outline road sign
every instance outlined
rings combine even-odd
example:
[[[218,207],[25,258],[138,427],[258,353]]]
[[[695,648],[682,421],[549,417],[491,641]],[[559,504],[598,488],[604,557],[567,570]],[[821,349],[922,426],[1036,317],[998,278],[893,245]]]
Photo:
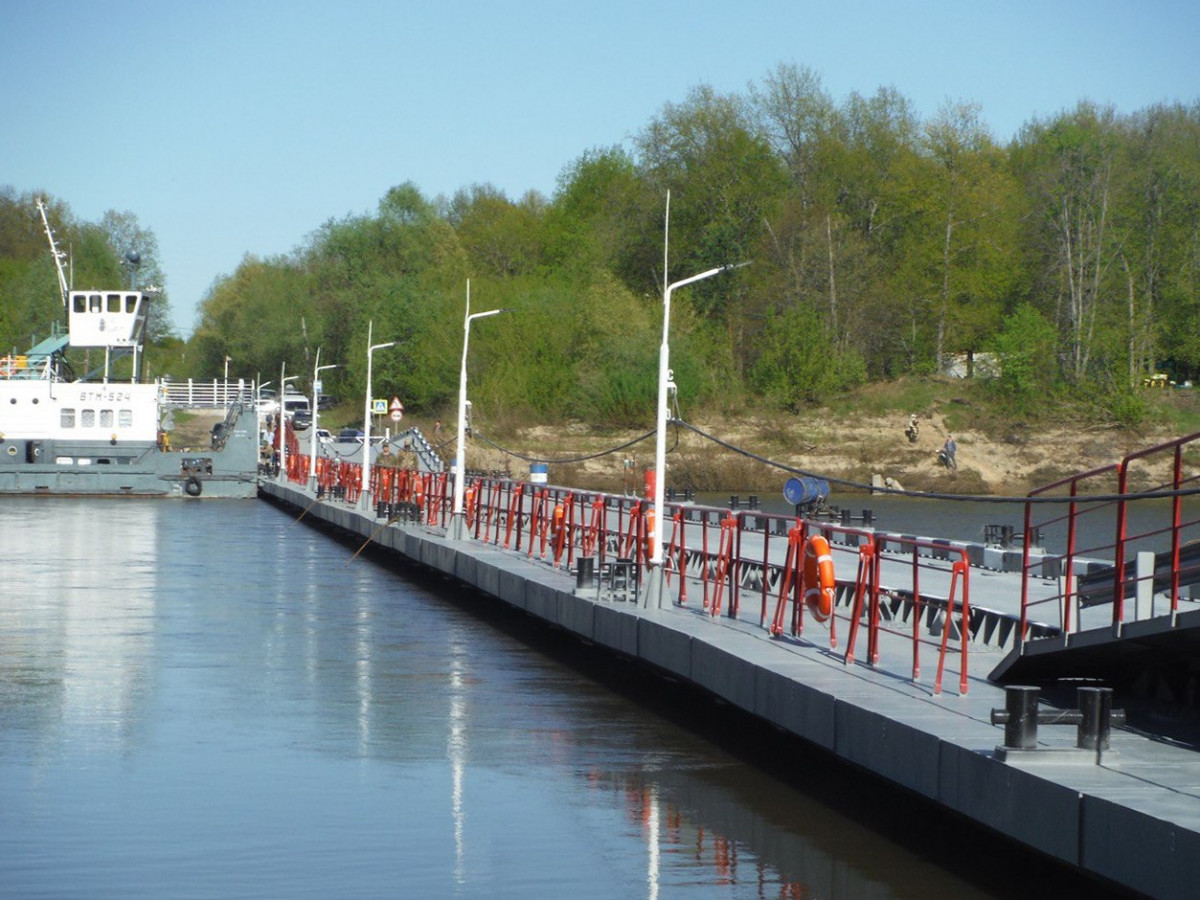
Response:
[[[386,399],[377,398],[372,400],[372,410],[374,415],[385,415],[388,411],[388,404]]]
[[[397,422],[401,421],[403,414],[403,406],[397,397],[393,397],[390,406],[390,416],[392,421]]]

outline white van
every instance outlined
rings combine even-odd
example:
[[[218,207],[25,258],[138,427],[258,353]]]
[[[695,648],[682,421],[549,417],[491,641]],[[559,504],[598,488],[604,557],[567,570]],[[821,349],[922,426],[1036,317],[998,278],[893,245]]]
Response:
[[[290,393],[285,395],[283,401],[284,415],[291,420],[294,428],[300,430],[311,425],[312,419],[311,406],[308,396]]]

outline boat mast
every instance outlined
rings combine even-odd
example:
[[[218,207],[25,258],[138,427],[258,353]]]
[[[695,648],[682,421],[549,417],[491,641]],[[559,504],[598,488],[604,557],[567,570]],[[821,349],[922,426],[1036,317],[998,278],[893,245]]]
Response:
[[[63,260],[66,254],[57,248],[53,233],[49,225],[44,204],[42,198],[35,198],[35,202],[41,216],[45,231],[50,244],[51,251],[55,262],[63,307],[67,309],[69,286],[63,268]]]

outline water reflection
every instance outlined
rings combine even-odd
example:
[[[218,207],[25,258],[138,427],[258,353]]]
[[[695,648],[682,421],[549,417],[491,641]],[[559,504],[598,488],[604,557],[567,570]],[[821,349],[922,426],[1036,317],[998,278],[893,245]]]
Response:
[[[455,587],[414,584],[365,557],[347,566],[351,550],[260,503],[14,502],[0,523],[9,586],[0,603],[0,896],[175,896],[186,883],[188,896],[299,897],[402,895],[476,897],[822,897],[982,895],[915,852],[891,843],[826,804],[781,783],[535,649],[511,622],[487,622],[453,604]]]
[[[93,515],[71,515],[68,501],[50,500],[22,508],[9,507],[0,519],[0,544],[11,563],[4,566],[4,590],[0,592],[0,730],[36,730],[44,747],[66,740],[96,749],[121,751],[133,738],[150,683],[148,670],[155,643],[155,562],[158,550],[155,517],[134,506],[116,503]]]

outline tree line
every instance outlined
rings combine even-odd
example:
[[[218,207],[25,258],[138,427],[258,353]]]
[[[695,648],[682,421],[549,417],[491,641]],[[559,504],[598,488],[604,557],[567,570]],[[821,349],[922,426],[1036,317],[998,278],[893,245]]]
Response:
[[[285,359],[290,372],[304,373],[317,346],[324,361],[341,365],[325,377],[326,390],[362,396],[368,328],[396,347],[374,356],[374,383],[415,410],[440,411],[456,398],[467,279],[474,309],[509,307],[513,313],[476,323],[471,336],[471,400],[515,416],[643,423],[653,412],[664,284],[725,264],[751,261],[753,265],[697,283],[672,295],[672,364],[681,404],[716,410],[763,404],[795,410],[868,381],[941,372],[951,360],[989,361],[979,369],[1014,406],[1052,395],[1087,398],[1118,416],[1148,374],[1164,372],[1182,383],[1200,372],[1200,104],[1161,104],[1127,114],[1086,101],[1052,116],[1030,120],[1007,146],[998,144],[971,103],[948,103],[925,121],[893,87],[836,101],[811,69],[782,65],[742,93],[722,94],[702,85],[663,109],[625,146],[589,149],[563,169],[551,198],[532,191],[515,200],[486,183],[430,199],[409,181],[388,190],[374,211],[325,222],[291,253],[271,260],[248,257],[205,296],[185,359],[196,375],[220,373],[226,355],[269,377]],[[28,277],[9,232],[8,197],[0,196],[0,287]],[[0,317],[0,337],[28,324],[15,309]],[[665,199],[670,191],[669,264],[664,272]]]

